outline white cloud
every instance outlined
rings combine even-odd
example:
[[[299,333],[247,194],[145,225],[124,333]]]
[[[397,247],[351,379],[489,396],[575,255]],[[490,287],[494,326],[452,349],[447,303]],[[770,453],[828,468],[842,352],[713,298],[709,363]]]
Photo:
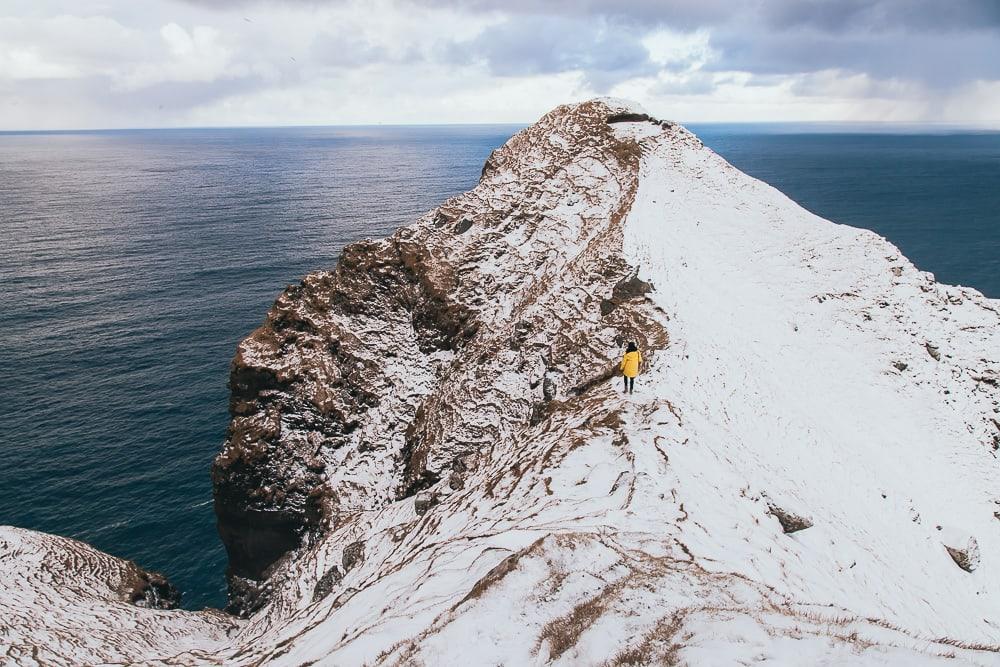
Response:
[[[222,44],[220,30],[206,26],[196,26],[189,31],[172,21],[161,28],[158,34],[162,41],[163,51],[156,50],[147,61],[136,63],[122,63],[112,76],[117,86],[129,90],[134,90],[165,82],[211,82],[223,78],[246,77],[252,68],[243,63],[234,63],[234,51]]]
[[[63,14],[44,18],[0,17],[0,79],[63,78],[76,78],[110,71],[120,48],[129,57],[142,48],[141,33],[129,29],[112,19],[100,16],[84,17]]]
[[[15,80],[70,78],[78,75],[78,69],[70,65],[48,61],[39,52],[29,49],[10,48],[0,51],[0,76]]]
[[[710,34],[707,30],[701,29],[687,33],[661,28],[648,33],[642,41],[649,53],[650,60],[662,67],[685,71],[691,71],[699,69],[709,62],[717,57],[710,44]]]

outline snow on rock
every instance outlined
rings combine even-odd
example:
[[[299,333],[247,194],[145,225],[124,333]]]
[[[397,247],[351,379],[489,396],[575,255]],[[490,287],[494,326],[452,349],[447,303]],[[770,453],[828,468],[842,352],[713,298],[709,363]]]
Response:
[[[980,558],[978,543],[975,537],[964,531],[953,526],[938,526],[938,530],[941,531],[941,541],[948,553],[959,567],[968,572],[972,572],[979,566]]]
[[[231,609],[247,617],[220,646],[218,625],[201,628],[186,640],[203,648],[176,660],[244,665],[655,664],[1000,664],[1000,536],[997,452],[1000,440],[1000,304],[969,289],[938,284],[877,234],[824,221],[723,161],[686,130],[625,101],[601,99],[555,109],[488,157],[480,183],[389,238],[349,245],[335,271],[312,274],[280,296],[264,325],[241,344],[232,368],[232,425],[213,470],[220,529],[229,552]],[[638,340],[646,364],[632,396],[623,395],[616,365],[628,340]],[[77,613],[119,624],[118,608],[103,601]],[[52,628],[37,607],[17,620],[18,627]]]
[[[591,102],[557,109],[489,156],[479,187],[449,201],[387,239],[348,245],[335,271],[312,274],[280,296],[262,327],[241,343],[231,373],[232,402],[229,436],[213,467],[219,528],[230,555],[230,609],[246,615],[263,606],[276,589],[275,568],[287,554],[313,547],[330,531],[409,496],[421,515],[483,462],[497,444],[514,441],[525,428],[612,375],[614,361],[608,356],[627,339],[640,340],[648,349],[662,347],[667,337],[652,302],[615,289],[635,274],[622,255],[623,221],[636,189],[641,150],[634,140],[616,138],[606,118],[629,107]],[[600,306],[608,297],[637,304],[607,313]]]
[[[1000,630],[994,619],[998,574],[985,559],[970,577],[943,551],[935,522],[953,518],[979,536],[982,554],[996,553],[995,387],[975,379],[997,374],[998,305],[971,290],[938,285],[877,234],[819,220],[773,189],[732,168],[684,129],[627,104],[600,102],[558,109],[491,156],[479,187],[428,216],[469,222],[442,239],[425,233],[427,218],[403,234],[423,238],[429,253],[469,277],[449,290],[485,293],[471,318],[486,325],[453,349],[449,366],[429,381],[414,420],[441,424],[417,450],[427,471],[416,502],[391,502],[344,521],[278,571],[282,602],[251,619],[252,632],[268,638],[253,658],[288,665],[300,662],[415,664],[641,663],[829,660],[877,664],[933,662],[953,656],[978,664],[997,664]],[[367,559],[315,605],[294,603],[288,592],[341,558],[342,545],[364,538]],[[648,365],[633,397],[623,397],[613,372],[623,341],[639,335]],[[474,212],[505,220],[527,200],[542,224],[515,224],[492,236]],[[571,183],[589,183],[586,202],[599,212],[583,227],[576,226],[581,193]],[[565,337],[598,353],[550,352]],[[533,189],[523,189],[526,167],[547,174]],[[480,253],[470,265],[462,257],[469,238]],[[544,258],[522,250],[512,263],[508,254],[530,242]],[[549,264],[596,268],[545,273]],[[513,275],[519,279],[490,291],[491,281]]]
[[[228,634],[238,626],[237,620],[216,611],[195,612],[164,610],[176,604],[176,591],[161,576],[142,570],[133,563],[104,554],[81,542],[3,525],[0,532],[0,665],[65,665],[131,663],[140,657],[150,663],[192,664],[210,659],[213,653],[229,645]]]

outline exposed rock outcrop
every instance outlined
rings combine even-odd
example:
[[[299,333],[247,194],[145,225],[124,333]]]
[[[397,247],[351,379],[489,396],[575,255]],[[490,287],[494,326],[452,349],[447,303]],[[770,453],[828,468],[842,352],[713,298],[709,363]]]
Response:
[[[807,518],[783,509],[773,504],[768,507],[769,513],[777,519],[784,533],[794,533],[812,527],[813,523]]]
[[[453,659],[448,647],[475,640],[486,661],[522,663],[543,659],[596,664],[616,658],[603,652],[616,631],[622,655],[697,662],[718,657],[697,648],[719,623],[705,609],[723,609],[763,632],[727,644],[746,659],[771,648],[757,636],[780,636],[790,614],[799,632],[795,660],[837,659],[840,644],[918,652],[994,651],[1000,640],[983,619],[984,597],[963,593],[969,613],[943,615],[926,610],[949,605],[954,589],[901,596],[893,606],[870,591],[950,575],[917,515],[941,504],[936,493],[990,464],[995,398],[977,377],[992,377],[998,362],[985,354],[998,311],[979,295],[935,284],[877,235],[823,222],[723,162],[684,129],[612,100],[557,108],[489,157],[477,188],[444,204],[389,239],[349,246],[335,272],[312,275],[280,299],[265,325],[240,346],[233,378],[251,368],[266,379],[235,407],[233,429],[216,466],[216,480],[234,506],[293,512],[287,554],[265,554],[251,579],[271,589],[241,609],[265,605],[250,623],[256,633],[301,647],[286,654],[304,662],[331,653],[345,660],[406,664]],[[261,449],[270,486],[298,489],[298,498],[267,499],[229,472],[230,460]],[[623,344],[636,339],[646,361],[636,401],[623,403],[614,377]],[[321,622],[284,631],[284,622],[312,603],[354,628],[330,637]],[[746,493],[747,479],[782,498],[766,510],[781,524],[780,538],[760,529],[760,496]],[[509,625],[512,604],[531,611],[534,645]],[[915,484],[900,462],[932,469],[936,485]],[[363,639],[372,628],[401,639],[377,649]],[[314,522],[305,519],[308,492],[324,500]],[[937,624],[939,645],[908,628]],[[962,412],[952,411],[941,396],[966,396]],[[886,611],[883,619],[853,612],[874,605]],[[347,557],[363,535],[365,560]],[[352,386],[351,372],[365,374],[364,387]],[[784,508],[810,508],[808,519]],[[828,597],[815,597],[836,576]],[[279,655],[265,647],[253,659]]]
[[[213,467],[219,530],[230,556],[231,610],[246,614],[261,606],[261,587],[274,563],[359,511],[369,511],[437,484],[459,458],[475,456],[530,425],[535,404],[556,399],[555,370],[563,386],[582,386],[608,366],[608,352],[625,339],[636,340],[649,352],[663,347],[667,335],[644,296],[651,288],[623,258],[623,222],[637,187],[640,150],[635,138],[617,138],[607,122],[608,104],[595,102],[558,109],[490,155],[478,188],[449,201],[388,239],[348,245],[334,271],[311,274],[280,296],[262,327],[241,343],[231,371],[231,422],[227,440]],[[603,306],[605,294],[615,306],[631,301],[634,306],[613,313]],[[477,404],[475,419],[466,409]]]
[[[345,547],[343,552],[342,561],[344,571],[348,572],[356,566],[364,561],[364,541],[356,541]]]
[[[938,527],[941,532],[942,543],[956,565],[963,570],[970,573],[976,570],[980,564],[980,551],[978,543],[975,537],[962,530],[950,526],[948,527]]]
[[[176,609],[181,603],[181,592],[174,586],[161,574],[142,570],[136,566],[129,581],[125,585],[126,596],[132,604],[142,607],[157,609]]]

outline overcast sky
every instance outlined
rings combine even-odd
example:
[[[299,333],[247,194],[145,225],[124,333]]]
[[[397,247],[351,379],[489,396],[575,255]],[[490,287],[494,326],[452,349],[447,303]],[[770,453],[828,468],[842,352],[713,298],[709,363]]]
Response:
[[[769,121],[798,120],[939,122],[1000,126],[1000,0],[366,0],[0,0],[0,129],[398,123],[530,122],[557,104],[606,94],[637,99],[658,116],[686,121]]]

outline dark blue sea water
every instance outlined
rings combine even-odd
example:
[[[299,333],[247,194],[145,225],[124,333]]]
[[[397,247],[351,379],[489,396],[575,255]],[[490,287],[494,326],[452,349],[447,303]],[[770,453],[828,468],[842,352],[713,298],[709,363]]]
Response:
[[[127,131],[80,133],[0,134],[0,447],[0,522],[81,538],[104,550],[164,572],[184,590],[187,608],[224,604],[224,554],[215,532],[208,468],[227,427],[227,368],[237,341],[258,325],[279,290],[311,270],[332,267],[342,245],[366,236],[383,236],[449,196],[474,185],[487,154],[518,129],[506,126]],[[704,140],[738,167],[772,183],[820,215],[884,233],[923,268],[950,282],[970,285],[1000,297],[1000,134],[831,132],[827,127],[694,126]]]
[[[227,420],[227,370],[238,340],[257,327],[280,290],[313,269],[332,268],[343,245],[365,236],[384,236],[451,195],[473,187],[488,153],[516,130],[509,127],[401,128],[156,131],[15,135],[0,135],[0,283],[3,287],[0,334],[0,521],[78,538],[165,574],[184,591],[185,606],[223,605],[225,554],[215,531],[209,466],[223,439]]]

